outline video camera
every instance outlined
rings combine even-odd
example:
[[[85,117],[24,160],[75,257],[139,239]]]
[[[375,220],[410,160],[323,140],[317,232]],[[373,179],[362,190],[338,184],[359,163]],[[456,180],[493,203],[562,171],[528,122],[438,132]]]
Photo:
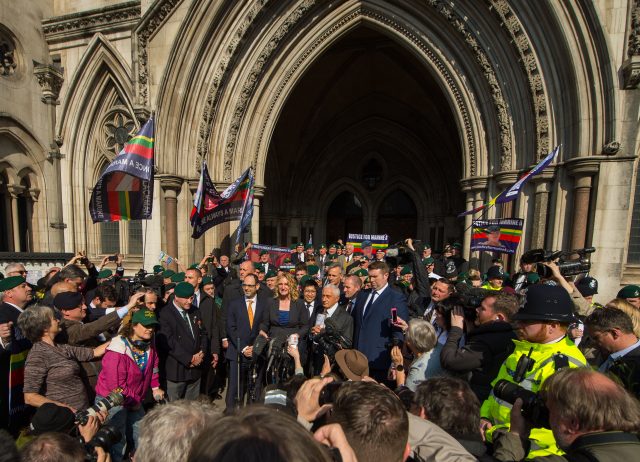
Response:
[[[500,379],[495,385],[493,389],[493,394],[498,398],[513,405],[518,397],[523,401],[522,410],[523,417],[533,424],[534,428],[550,428],[549,417],[549,412],[541,396],[518,385],[510,382],[504,379]]]
[[[396,267],[400,265],[406,265],[413,262],[411,254],[413,251],[408,247],[404,241],[400,241],[387,247],[385,257],[385,259],[391,267]],[[421,240],[413,240],[413,246],[416,250],[421,253],[423,245]]]
[[[122,437],[122,433],[115,427],[110,425],[105,425],[100,428],[89,442],[85,446],[85,460],[93,462],[99,460],[95,450],[96,447],[100,447],[108,454],[112,446],[120,441]]]
[[[549,251],[542,249],[533,249],[524,253],[521,258],[521,263],[536,264],[536,271],[541,278],[550,278],[552,275],[551,269],[541,263],[557,260],[557,265],[560,271],[563,276],[571,276],[590,272],[591,265],[590,258],[587,256],[597,250],[593,247],[586,248],[561,251]],[[574,258],[573,255],[578,255],[578,258]]]
[[[121,388],[115,389],[105,397],[100,399],[92,406],[86,409],[76,412],[75,417],[76,422],[80,425],[84,425],[87,423],[90,416],[94,416],[100,412],[107,412],[113,407],[121,405],[124,401],[124,396]]]
[[[326,354],[333,363],[335,355],[340,349],[348,349],[352,347],[351,342],[339,333],[334,322],[331,318],[327,318],[325,321],[324,331],[312,338],[316,346],[317,344],[316,351],[321,355]]]

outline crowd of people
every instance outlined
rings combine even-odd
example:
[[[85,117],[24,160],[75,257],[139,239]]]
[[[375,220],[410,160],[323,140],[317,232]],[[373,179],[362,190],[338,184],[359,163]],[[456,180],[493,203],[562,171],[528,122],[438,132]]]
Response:
[[[587,274],[569,278],[554,261],[536,262],[521,259],[517,273],[507,275],[499,258],[483,273],[469,266],[456,242],[433,254],[429,244],[407,239],[402,246],[386,251],[365,240],[357,251],[352,244],[295,245],[281,267],[275,265],[269,252],[261,251],[257,262],[249,258],[251,243],[229,255],[205,255],[200,262],[171,269],[159,264],[148,273],[125,276],[122,254],[104,258],[97,267],[81,251],[62,268],[52,268],[34,285],[27,282],[28,272],[20,262],[6,266],[0,280],[0,418],[6,431],[0,432],[0,461],[228,461],[243,460],[286,461],[403,461],[640,460],[640,286],[624,286],[614,300],[597,302],[598,280]]]

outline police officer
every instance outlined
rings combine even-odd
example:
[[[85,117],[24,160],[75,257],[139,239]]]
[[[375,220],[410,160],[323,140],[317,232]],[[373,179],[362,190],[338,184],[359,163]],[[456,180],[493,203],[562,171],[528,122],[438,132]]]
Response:
[[[497,381],[503,379],[536,393],[540,390],[544,381],[559,369],[566,367],[586,367],[587,363],[584,356],[567,336],[568,325],[575,321],[572,301],[567,291],[560,286],[534,285],[529,288],[525,296],[524,304],[512,319],[515,323],[518,340],[514,340],[515,350],[504,362],[491,385],[494,386]],[[509,428],[511,405],[495,396],[493,391],[481,407],[482,426],[487,440],[491,442],[493,432],[498,428]],[[546,428],[533,428],[530,435],[530,450],[527,459],[561,454],[551,430]]]
[[[593,301],[593,296],[598,294],[598,282],[595,278],[589,277],[584,277],[575,284],[577,289],[589,305],[589,312],[591,312],[596,308],[604,308],[601,304]]]

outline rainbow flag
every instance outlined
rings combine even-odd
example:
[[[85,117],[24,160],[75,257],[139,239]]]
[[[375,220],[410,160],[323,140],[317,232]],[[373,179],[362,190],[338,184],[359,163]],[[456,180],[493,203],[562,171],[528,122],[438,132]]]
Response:
[[[89,208],[93,222],[107,222],[125,220],[151,219],[152,209],[154,164],[154,122],[152,117],[136,135],[128,142],[117,156],[107,167],[95,186],[92,193]]]
[[[503,253],[514,254],[522,236],[523,219],[493,219],[491,220],[477,220],[473,221],[472,228],[471,250],[488,251]]]
[[[206,177],[203,184],[203,191],[198,204],[194,203],[191,215],[191,222],[193,227],[192,238],[199,238],[205,231],[218,224],[236,220],[240,220],[238,231],[238,237],[250,222],[253,214],[254,178],[253,172],[250,167],[235,181],[220,194],[218,198],[214,198],[211,191],[207,194]]]

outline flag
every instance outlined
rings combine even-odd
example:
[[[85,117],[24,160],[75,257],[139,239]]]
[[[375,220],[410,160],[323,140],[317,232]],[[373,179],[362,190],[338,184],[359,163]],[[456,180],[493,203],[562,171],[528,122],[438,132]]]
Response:
[[[510,218],[508,219],[474,220],[472,224],[473,228],[471,242],[471,250],[487,251],[514,254],[521,239],[524,220]]]
[[[152,117],[135,136],[126,144],[122,150],[107,167],[93,189],[90,201],[89,208],[93,223],[126,220],[150,219],[152,212],[154,155],[154,122]]]
[[[201,236],[205,231],[218,224],[235,220],[240,220],[240,225],[238,230],[243,230],[250,221],[253,213],[253,189],[254,179],[252,169],[249,168],[232,184],[223,191],[216,200],[210,191],[207,193],[206,177],[203,184],[204,203],[201,212],[192,212],[192,224],[193,228],[192,237],[197,238]],[[207,195],[211,199],[207,201]]]
[[[524,185],[531,178],[540,172],[550,164],[558,153],[560,146],[556,146],[553,151],[549,154],[511,186],[497,197],[496,203],[506,203],[515,200]]]
[[[560,146],[556,146],[552,152],[551,152],[530,170],[518,179],[516,182],[486,203],[473,209],[463,212],[456,217],[460,218],[467,215],[474,214],[497,203],[500,204],[509,202],[515,200],[523,187],[529,179],[539,173],[550,164],[558,153]]]
[[[388,242],[389,238],[387,234],[381,234],[377,235],[367,234],[349,233],[347,239],[347,244],[354,245],[354,253],[358,254],[362,253],[362,242],[367,240],[371,242],[374,254],[379,249],[386,249],[388,246]]]
[[[313,243],[312,234],[309,235],[308,245],[313,245]]]
[[[204,217],[205,211],[210,211],[218,204],[221,198],[214,185],[209,175],[206,163],[203,160],[199,183],[196,192],[194,200],[194,205],[191,212],[190,219],[192,227],[195,227],[202,219]]]

